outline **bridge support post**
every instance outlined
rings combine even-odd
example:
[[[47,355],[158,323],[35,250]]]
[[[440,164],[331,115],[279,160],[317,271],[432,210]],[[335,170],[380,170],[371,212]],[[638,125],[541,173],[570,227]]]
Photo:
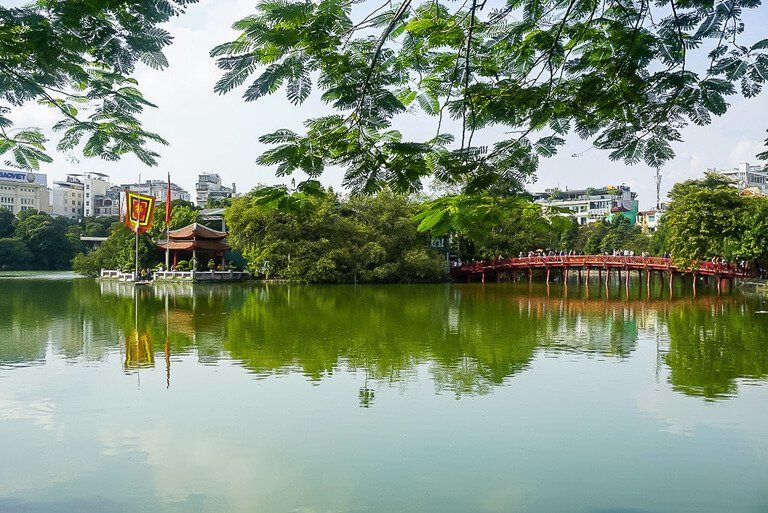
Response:
[[[486,278],[485,272],[483,272],[481,276],[481,280],[482,284],[485,284]]]
[[[550,281],[550,269],[548,266],[546,269],[546,284],[549,285]]]
[[[697,276],[695,272],[693,273],[692,274],[692,288],[694,297],[696,296],[697,290],[697,282],[696,284]]]
[[[529,267],[528,269],[528,273],[529,285],[532,285],[532,272],[533,274],[532,268]]]
[[[720,295],[722,291],[722,279],[720,275],[716,275],[717,285],[717,291],[718,295]]]
[[[673,278],[674,274],[671,268],[668,272],[669,292],[670,298],[672,297],[673,293]]]

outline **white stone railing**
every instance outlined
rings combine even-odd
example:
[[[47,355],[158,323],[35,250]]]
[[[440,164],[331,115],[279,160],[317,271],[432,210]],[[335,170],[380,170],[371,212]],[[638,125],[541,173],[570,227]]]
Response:
[[[251,275],[246,271],[171,271],[160,270],[152,273],[153,280],[166,281],[201,282],[237,281],[247,279]],[[125,282],[134,281],[134,273],[127,273],[117,270],[108,270],[102,269],[100,275],[100,279],[121,281]]]
[[[127,273],[117,270],[108,270],[102,269],[100,273],[100,278],[104,279],[108,279],[120,281],[134,281],[134,273]]]
[[[246,279],[250,276],[246,271],[228,271],[155,271],[153,274],[154,279],[165,281],[186,281],[205,282],[228,281],[234,281]]]
[[[235,281],[245,279],[249,277],[248,273],[244,271],[194,271],[194,280],[199,282],[204,281],[204,282],[227,281]]]
[[[162,270],[153,272],[154,279],[159,280],[193,280],[197,273],[194,271],[166,271]]]

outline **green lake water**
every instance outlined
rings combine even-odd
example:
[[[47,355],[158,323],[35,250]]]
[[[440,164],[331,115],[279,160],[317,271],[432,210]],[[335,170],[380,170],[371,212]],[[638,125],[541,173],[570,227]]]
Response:
[[[13,275],[0,278],[0,512],[381,512],[575,512],[731,512],[768,512],[768,313],[764,299],[714,293],[668,298],[664,287],[610,290],[554,287],[502,284],[379,286],[299,286],[251,284],[141,288],[58,275]]]

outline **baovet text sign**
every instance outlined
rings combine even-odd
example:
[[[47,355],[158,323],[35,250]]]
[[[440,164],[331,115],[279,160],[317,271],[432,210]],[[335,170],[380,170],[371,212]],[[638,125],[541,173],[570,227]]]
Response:
[[[27,180],[27,175],[28,174],[24,173],[5,171],[0,171],[0,178],[16,180]],[[32,176],[32,181],[34,181],[34,175],[30,175]]]
[[[47,185],[47,178],[45,174],[39,173],[30,173],[12,170],[4,170],[0,169],[0,180],[13,181],[29,183],[33,183],[44,186]]]

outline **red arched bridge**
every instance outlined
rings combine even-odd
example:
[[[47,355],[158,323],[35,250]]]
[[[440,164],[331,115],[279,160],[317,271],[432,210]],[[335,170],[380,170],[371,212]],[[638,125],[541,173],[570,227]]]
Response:
[[[631,271],[636,271],[639,277],[644,272],[649,283],[652,273],[657,272],[662,276],[666,271],[671,285],[674,274],[693,274],[695,287],[696,276],[710,276],[718,278],[718,291],[723,279],[731,281],[735,278],[745,278],[753,275],[750,271],[733,265],[703,261],[697,268],[677,268],[670,258],[657,257],[591,255],[541,256],[512,258],[497,258],[492,260],[469,262],[453,267],[451,273],[457,279],[464,278],[468,281],[479,278],[484,284],[488,273],[499,281],[504,273],[511,275],[516,271],[523,271],[528,273],[529,280],[532,280],[534,270],[545,270],[547,284],[549,283],[552,270],[561,271],[563,280],[568,281],[569,271],[576,271],[580,283],[583,270],[588,281],[591,271],[596,271],[600,280],[604,274],[606,283],[611,279],[611,271],[616,271],[620,281],[623,273],[628,282]]]

